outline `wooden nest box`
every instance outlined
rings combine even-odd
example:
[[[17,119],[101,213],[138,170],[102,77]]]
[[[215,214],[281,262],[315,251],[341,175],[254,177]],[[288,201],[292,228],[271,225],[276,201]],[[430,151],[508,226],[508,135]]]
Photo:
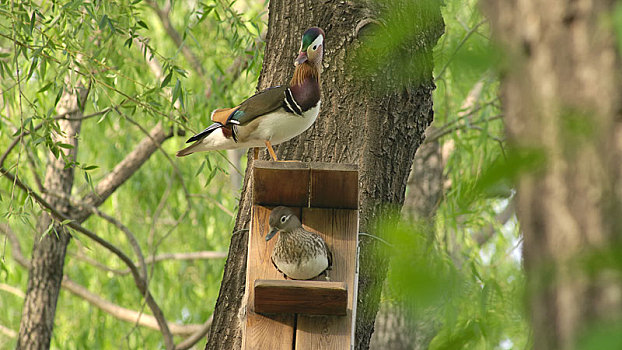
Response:
[[[358,277],[357,273],[358,225],[358,171],[355,165],[327,163],[275,162],[255,161],[253,172],[253,192],[250,233],[249,238],[246,283],[247,306],[243,340],[243,349],[300,350],[352,349],[354,342],[354,334]],[[268,220],[272,207],[287,206],[297,212],[305,228],[321,235],[333,253],[333,268],[328,271],[329,282],[322,276],[310,281],[286,280],[270,261],[276,238],[266,242],[265,237],[269,230]]]

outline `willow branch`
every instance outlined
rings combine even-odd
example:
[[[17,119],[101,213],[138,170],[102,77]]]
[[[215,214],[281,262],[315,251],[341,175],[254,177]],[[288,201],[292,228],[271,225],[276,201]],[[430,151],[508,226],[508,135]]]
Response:
[[[123,105],[127,100],[124,101],[115,106],[113,106],[103,109],[103,110],[79,117],[74,117],[70,118],[66,116],[73,114],[79,110],[71,110],[60,114],[53,117],[54,120],[68,120],[73,121],[78,120],[82,120],[98,116],[106,113]],[[0,166],[3,166],[5,161],[8,156],[19,142],[21,141],[24,136],[28,135],[31,131],[29,130],[22,129],[21,133],[15,138],[7,148],[0,158]],[[46,123],[40,123],[33,127],[32,131],[36,131],[38,131]]]
[[[200,251],[198,252],[176,253],[165,253],[153,256],[147,257],[145,261],[147,265],[169,260],[178,261],[200,260],[223,259],[227,257],[227,252],[209,251]],[[79,254],[74,257],[106,272],[111,272],[118,275],[126,275],[130,273],[130,269],[121,270],[109,267],[83,254]]]
[[[176,253],[166,253],[157,255],[146,259],[147,263],[151,264],[152,263],[159,262],[167,260],[174,260],[178,261],[187,260],[199,260],[214,259],[218,259],[227,258],[227,252],[211,251],[200,251],[198,252]]]
[[[202,327],[193,334],[177,345],[175,349],[178,350],[184,350],[192,348],[196,343],[205,337],[211,326],[213,318],[213,315],[208,318],[208,319],[202,326]]]
[[[445,128],[444,130],[439,129],[435,131],[424,140],[423,144],[430,143],[436,141],[445,136],[459,130],[470,129],[477,129],[474,125],[483,124],[495,120],[503,118],[503,114],[498,114],[493,116],[475,121],[468,124],[464,123],[465,124],[460,124],[449,128]]]
[[[136,239],[134,234],[124,225],[119,221],[96,208],[97,207],[91,207],[92,212],[109,222],[115,226],[125,234],[128,241],[132,247],[138,259],[138,265],[142,274],[142,278],[147,279],[147,270],[143,253],[137,240]]]
[[[20,289],[10,285],[2,283],[0,283],[0,290],[1,290],[14,295],[22,299],[26,298],[25,297],[25,293]]]
[[[496,225],[491,223],[481,230],[473,234],[473,238],[480,247],[487,243],[494,235],[496,231]],[[502,226],[514,216],[515,210],[514,205],[512,200],[509,200],[507,205],[504,210],[497,214],[495,217],[496,224]]]
[[[130,309],[124,308],[116,304],[106,300],[99,296],[91,292],[86,288],[65,276],[62,282],[62,287],[112,316],[116,318],[127,322],[136,323],[142,326],[156,330],[160,329],[156,318]],[[186,336],[194,334],[202,329],[204,325],[200,324],[190,324],[186,325],[174,323],[168,323],[170,331],[173,335],[177,335]]]
[[[2,325],[0,325],[0,333],[1,333],[8,337],[12,338],[16,338],[17,336],[17,332],[9,328]]]
[[[467,32],[458,44],[453,52],[450,57],[445,64],[440,70],[435,80],[443,79],[442,78],[446,70],[455,57],[457,53],[470,37],[472,35],[477,32],[478,28],[487,22],[487,20],[482,20],[474,26],[469,30]]]
[[[103,203],[108,197],[140,168],[160,146],[164,141],[172,136],[172,133],[165,130],[161,122],[150,131],[146,137],[141,140],[137,146],[106,176],[95,186],[95,191],[85,196],[81,201],[91,207],[97,207]],[[75,215],[77,222],[82,222],[88,218],[91,213],[89,209],[85,208]]]
[[[16,235],[11,229],[8,224],[4,223],[0,225],[0,232],[2,232],[7,236],[9,243],[11,247],[13,259],[17,262],[22,266],[28,269],[30,268],[30,262],[23,254],[20,243]]]
[[[52,217],[61,222],[66,222],[65,225],[83,234],[118,256],[130,269],[136,285],[147,303],[158,323],[160,330],[163,335],[165,344],[167,349],[174,349],[175,347],[171,333],[163,313],[159,306],[154,299],[147,287],[146,281],[141,277],[137,267],[129,257],[118,248],[91,231],[85,228],[78,223],[57,210],[18,178],[3,167],[0,167],[0,174],[6,177],[13,182],[35,200],[40,205],[47,210]]]
[[[101,297],[91,292],[87,289],[64,275],[62,283],[62,287],[75,295],[84,299],[91,304],[97,307],[118,319],[129,322],[137,323],[142,326],[157,330],[160,330],[156,318],[150,315],[141,314],[136,311],[124,308]],[[14,234],[6,224],[1,224],[0,229],[6,234],[9,239],[14,258],[19,265],[25,268],[29,268],[29,261],[23,257],[19,242]],[[205,324],[192,324],[186,325],[174,323],[169,323],[170,330],[173,335],[190,336],[195,335],[203,331]],[[19,289],[9,285],[0,283],[0,289],[13,294],[21,298],[25,298],[25,294]],[[211,318],[206,323],[211,325]]]
[[[171,3],[167,0],[165,7],[161,8],[156,1],[151,0],[146,2],[154,11],[160,20],[163,27],[168,35],[179,49],[202,80],[207,83],[205,71],[201,63],[197,57],[185,43],[178,31],[174,27],[169,16]]]

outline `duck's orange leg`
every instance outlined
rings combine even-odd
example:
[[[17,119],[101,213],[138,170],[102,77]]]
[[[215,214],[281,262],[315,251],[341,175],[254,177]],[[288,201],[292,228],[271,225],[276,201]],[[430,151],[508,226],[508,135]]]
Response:
[[[278,159],[271,145],[270,141],[267,141],[266,139],[265,144],[266,146],[268,151],[271,156],[273,160],[274,161],[278,161]]]

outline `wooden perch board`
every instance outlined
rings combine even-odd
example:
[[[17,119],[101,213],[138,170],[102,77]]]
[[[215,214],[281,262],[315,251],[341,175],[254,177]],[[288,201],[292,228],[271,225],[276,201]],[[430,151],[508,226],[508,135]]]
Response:
[[[255,312],[260,313],[293,313],[317,315],[346,315],[347,305],[347,291],[346,284],[341,282],[305,281],[291,280],[256,280],[254,286],[255,301],[254,299]]]
[[[358,218],[358,172],[355,165],[289,162],[283,163],[256,161],[253,173],[253,200],[251,225],[248,246],[246,293],[246,317],[243,335],[243,349],[349,349],[353,343],[356,308],[357,278]],[[264,241],[268,230],[268,219],[272,208],[280,205],[289,206],[300,217],[305,229],[316,232],[324,238],[333,254],[333,268],[327,272],[331,282],[326,282],[322,276],[313,281],[299,281],[285,280],[272,264],[270,257],[276,240]],[[346,316],[311,316],[306,314],[342,314]],[[275,290],[282,297],[274,298]],[[268,311],[281,313],[259,313]]]

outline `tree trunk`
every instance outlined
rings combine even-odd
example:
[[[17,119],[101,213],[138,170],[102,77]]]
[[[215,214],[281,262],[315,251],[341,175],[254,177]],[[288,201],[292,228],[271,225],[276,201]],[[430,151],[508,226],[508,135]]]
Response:
[[[58,296],[61,286],[66,249],[71,237],[66,228],[53,219],[48,213],[43,212],[37,223],[37,233],[34,239],[34,244],[30,266],[27,291],[23,307],[17,349],[48,349],[50,345]],[[65,215],[69,215],[69,205],[61,198],[68,197],[71,193],[74,177],[74,170],[73,166],[66,167],[65,159],[61,156],[57,158],[50,152],[45,178],[43,198]],[[61,119],[58,123],[62,134],[52,133],[52,141],[72,145],[71,149],[60,148],[60,152],[64,152],[67,160],[72,161],[76,160],[78,141],[77,136],[80,131],[81,121]],[[74,90],[67,86],[57,108],[57,112],[61,115],[70,111],[77,111],[67,114],[67,118],[78,118],[82,116],[84,103],[78,104],[78,97],[84,102],[89,91],[81,87]]]
[[[326,31],[324,66],[322,77],[322,108],[319,118],[311,129],[291,141],[277,147],[279,159],[347,163],[358,163],[360,175],[360,229],[364,232],[373,232],[375,222],[387,207],[393,209],[402,205],[408,176],[415,152],[422,141],[425,128],[433,121],[432,94],[434,87],[432,76],[432,48],[444,30],[439,3],[424,8],[429,12],[416,14],[433,23],[411,40],[400,43],[400,54],[415,56],[415,52],[424,59],[419,61],[422,78],[415,84],[401,86],[395,73],[404,67],[393,67],[364,80],[356,76],[359,70],[358,62],[354,60],[355,50],[362,46],[361,37],[378,33],[365,27],[377,27],[379,11],[377,3],[327,1],[320,4],[310,0],[296,2],[295,7],[290,1],[270,1],[269,23],[263,69],[260,78],[259,89],[288,82],[293,72],[293,62],[302,32],[309,26],[320,26]],[[253,160],[249,160],[234,233],[206,349],[238,349],[241,345],[241,327],[245,306],[241,304],[244,290],[248,232],[239,230],[248,227],[250,203],[250,172]],[[378,305],[381,288],[387,270],[387,259],[382,255],[378,241],[361,236],[360,245],[360,268],[356,334],[356,349],[368,349]],[[404,6],[408,1],[398,3]]]
[[[508,138],[515,149],[516,166],[528,170],[519,177],[517,196],[517,213],[524,236],[524,261],[528,282],[528,306],[533,327],[534,349],[575,349],[584,332],[605,322],[620,321],[622,314],[622,280],[619,265],[595,264],[593,257],[600,255],[599,261],[615,261],[622,230],[622,116],[620,56],[616,47],[612,24],[615,1],[598,0],[577,2],[569,0],[533,1],[526,0],[500,1],[489,0],[487,8],[496,34],[507,49],[510,60],[502,81],[502,94]]]
[[[431,340],[436,335],[439,323],[435,317],[434,311],[424,312],[420,310],[415,314],[413,300],[405,300],[403,294],[397,292],[387,280],[383,287],[383,297],[380,304],[375,325],[375,330],[370,341],[370,349],[413,350],[427,349]],[[403,216],[408,219],[432,222],[442,195],[445,178],[443,174],[445,163],[442,156],[442,148],[441,143],[437,140],[423,143],[416,152],[411,172],[407,184],[408,188],[402,211]],[[430,225],[430,236],[433,240],[434,232]],[[431,126],[427,129],[426,134],[435,128]]]

